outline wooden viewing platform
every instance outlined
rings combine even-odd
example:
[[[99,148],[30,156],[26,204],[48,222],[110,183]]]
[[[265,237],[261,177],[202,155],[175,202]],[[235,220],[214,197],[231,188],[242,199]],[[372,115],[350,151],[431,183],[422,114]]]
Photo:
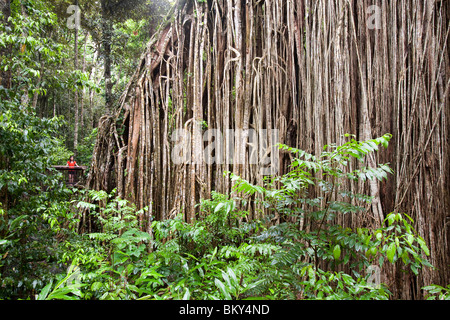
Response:
[[[80,180],[80,177],[83,175],[84,171],[88,168],[85,166],[81,166],[73,167],[58,165],[51,166],[59,171],[63,172],[65,179],[66,184],[69,185],[73,186],[77,184]],[[71,182],[69,179],[69,171],[74,171],[73,181]]]

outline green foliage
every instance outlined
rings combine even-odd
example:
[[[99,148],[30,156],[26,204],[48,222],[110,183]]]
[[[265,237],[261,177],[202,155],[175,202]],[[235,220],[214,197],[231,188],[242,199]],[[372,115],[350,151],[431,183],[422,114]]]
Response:
[[[114,273],[130,260],[134,261],[144,254],[142,245],[150,240],[140,232],[135,219],[128,216],[137,214],[133,208],[124,205],[130,212],[112,206],[106,210],[99,210],[96,219],[102,226],[97,239],[94,233],[90,237],[78,234],[81,208],[70,202],[71,198],[78,196],[77,190],[67,190],[62,183],[62,175],[51,168],[54,164],[64,164],[72,153],[68,148],[72,143],[73,115],[71,102],[74,90],[86,89],[93,93],[100,93],[95,76],[90,77],[91,71],[99,68],[98,62],[93,60],[94,52],[99,49],[93,45],[94,29],[89,36],[85,30],[79,32],[79,46],[86,40],[86,73],[79,70],[73,65],[74,31],[66,27],[66,3],[59,1],[33,0],[11,0],[11,16],[7,19],[0,15],[0,68],[9,76],[6,87],[0,86],[0,299],[12,299],[33,297],[45,287],[45,293],[40,298],[82,297],[64,291],[67,286],[58,282],[66,276],[55,278],[55,274],[61,274],[72,263],[81,265],[88,270],[99,270],[103,267],[112,269],[104,274]],[[124,73],[118,76],[122,84],[127,82],[126,77],[134,68],[136,54],[149,36],[143,21],[128,20],[121,31],[122,22],[115,27],[118,33],[128,34],[130,39],[119,43]],[[85,102],[84,125],[80,131],[80,140],[77,160],[79,164],[89,165],[97,132],[91,128],[96,122],[96,110],[88,110]],[[123,216],[108,220],[103,214],[109,214],[108,210]],[[102,236],[111,238],[106,241],[110,250],[103,248]],[[54,12],[62,8],[64,13],[58,17]],[[130,36],[131,31],[139,31],[139,37]],[[128,260],[118,263],[124,260],[119,251],[129,256]],[[98,104],[101,99],[96,99],[94,94],[93,103]],[[80,61],[83,50],[79,47]],[[117,251],[115,255],[109,255],[112,251]],[[93,275],[88,272],[85,278]],[[119,207],[123,203],[115,202]],[[96,296],[92,294],[82,298]]]
[[[70,191],[65,189],[61,184],[61,175],[57,173],[50,167],[60,155],[64,149],[56,144],[54,136],[62,121],[58,118],[50,119],[40,119],[30,110],[21,107],[13,101],[3,100],[0,103],[0,193],[4,196],[2,205],[4,214],[0,216],[0,239],[6,241],[0,248],[0,255],[2,259],[0,266],[0,273],[2,277],[2,291],[0,297],[20,295],[24,292],[37,289],[45,282],[48,275],[47,266],[54,263],[54,256],[58,250],[54,248],[54,237],[56,233],[63,232],[62,224],[72,217],[64,200],[70,196]]]
[[[429,253],[426,244],[413,227],[413,220],[405,214],[391,213],[385,218],[385,225],[378,229],[360,228],[354,230],[335,224],[333,218],[339,215],[364,215],[364,206],[370,205],[370,197],[340,190],[342,181],[357,176],[360,180],[382,178],[391,171],[381,165],[375,170],[346,171],[350,159],[375,150],[374,145],[385,144],[390,139],[387,135],[373,143],[348,142],[344,148],[330,146],[319,158],[296,150],[291,150],[303,160],[295,159],[291,171],[284,176],[267,180],[267,186],[256,186],[236,176],[231,176],[235,184],[235,192],[243,192],[244,198],[232,198],[228,195],[213,193],[211,198],[200,201],[198,219],[192,224],[184,223],[182,214],[172,219],[152,222],[150,232],[142,232],[138,217],[142,212],[126,201],[102,191],[81,192],[84,200],[72,203],[98,221],[99,232],[73,236],[65,242],[61,263],[80,267],[76,284],[66,282],[70,273],[60,275],[56,287],[51,280],[39,294],[42,299],[181,299],[268,299],[387,300],[392,294],[384,283],[374,283],[370,271],[375,267],[381,270],[386,263],[394,263],[402,269],[409,270],[417,274],[424,267],[431,267],[425,258]],[[262,205],[274,214],[261,220],[246,221],[247,213],[239,209],[249,195],[259,194],[258,205]],[[446,288],[434,286],[423,288],[430,293],[429,299],[448,297]],[[281,219],[279,223],[271,223],[276,215]],[[352,270],[350,274],[341,270]]]
[[[67,275],[62,279],[53,287],[53,280],[43,288],[41,292],[37,295],[36,300],[78,300],[83,297],[82,291],[80,290],[84,285],[80,284],[77,279],[79,276],[79,268],[73,265],[71,265],[68,269]]]
[[[425,298],[428,300],[450,300],[450,285],[447,285],[447,287],[443,287],[438,285],[432,285],[421,288],[426,292]]]
[[[4,103],[0,103],[0,109],[2,113],[0,115],[0,156],[7,160],[0,165],[0,189],[6,187],[9,193],[16,195],[20,195],[26,192],[31,193],[37,191],[39,184],[43,182],[51,184],[50,179],[45,174],[52,160],[53,142],[52,133],[53,135],[61,123],[61,120],[57,118],[51,119],[41,119],[30,113],[15,106],[8,106]]]
[[[364,167],[365,157],[370,153],[378,150],[380,145],[387,147],[391,136],[387,134],[379,138],[361,142],[352,138],[341,146],[333,145],[325,146],[321,156],[315,156],[304,151],[282,145],[280,147],[293,153],[294,158],[291,164],[291,170],[284,176],[268,179],[265,187],[253,185],[239,177],[232,176],[236,192],[243,192],[251,195],[256,193],[263,197],[262,205],[272,211],[282,222],[269,227],[254,238],[254,240],[282,246],[274,254],[271,264],[277,267],[277,273],[270,269],[265,269],[265,287],[277,298],[295,298],[294,292],[306,298],[327,296],[331,291],[321,293],[313,286],[305,288],[306,282],[299,282],[297,278],[305,276],[305,270],[316,273],[332,273],[333,281],[344,280],[333,287],[333,294],[337,294],[337,289],[344,285],[345,290],[336,296],[344,299],[366,297],[385,299],[388,295],[388,291],[371,290],[369,296],[349,289],[349,285],[364,284],[367,279],[364,270],[374,264],[379,264],[380,269],[386,259],[391,263],[402,263],[416,274],[422,266],[432,267],[423,256],[428,254],[428,250],[422,238],[418,236],[412,226],[401,214],[393,213],[387,216],[388,226],[375,230],[364,228],[353,230],[336,225],[333,220],[340,215],[354,215],[363,214],[371,201],[370,197],[341,190],[344,180],[356,181],[363,181],[377,179],[381,181],[392,171],[387,164],[381,164],[376,168]],[[344,267],[352,271],[352,275],[336,276],[335,271]],[[280,274],[288,280],[290,289],[279,283],[273,286]],[[362,164],[359,169],[347,170],[353,158]],[[322,271],[322,266],[329,270]]]
[[[45,283],[53,277],[53,273],[58,273],[65,267],[59,260],[63,250],[58,244],[58,238],[65,237],[73,233],[76,225],[76,214],[70,209],[69,204],[62,199],[62,194],[46,192],[38,196],[34,195],[26,204],[13,206],[7,212],[1,209],[0,222],[0,268],[1,282],[0,299],[24,298],[31,292],[35,292],[43,287]]]
[[[174,219],[150,222],[152,227],[144,232],[139,217],[147,208],[141,211],[126,201],[103,191],[66,190],[51,165],[65,163],[69,155],[73,125],[70,100],[74,91],[85,88],[92,92],[101,93],[96,81],[88,75],[101,65],[93,59],[94,52],[100,49],[100,58],[105,58],[104,41],[96,2],[83,1],[84,29],[77,34],[86,42],[87,73],[73,66],[74,32],[65,27],[66,12],[58,17],[53,11],[64,3],[39,0],[11,0],[11,16],[7,21],[0,19],[1,70],[11,74],[11,87],[0,87],[0,198],[0,295],[0,299],[34,298],[39,300],[76,299],[388,299],[391,294],[385,284],[373,284],[368,270],[374,266],[382,269],[386,263],[394,264],[402,271],[418,275],[422,267],[432,267],[426,259],[430,253],[425,241],[413,227],[414,222],[407,214],[394,212],[385,217],[384,225],[380,229],[360,228],[354,230],[335,224],[345,215],[364,215],[372,200],[370,196],[352,193],[341,186],[372,180],[384,181],[392,171],[386,163],[373,168],[364,165],[367,156],[389,146],[391,134],[361,142],[347,134],[348,141],[341,145],[327,145],[319,156],[281,144],[282,149],[292,153],[293,159],[289,172],[282,176],[267,178],[265,186],[255,185],[231,174],[234,190],[241,198],[212,192],[212,199],[201,199],[197,221],[191,224],[184,223],[182,213]],[[151,4],[138,0],[139,7],[120,2],[125,6],[111,15],[111,42],[112,78],[117,80],[114,93],[122,92],[135,68],[143,45],[148,41],[151,18],[142,19],[142,7]],[[81,128],[77,162],[86,165],[90,163],[97,133],[91,126],[96,118],[95,110],[90,110],[86,128]],[[450,289],[435,285],[424,287],[428,299],[448,299]],[[250,207],[262,208],[270,213],[262,219],[247,221],[246,201],[254,201]],[[46,118],[48,99],[63,104],[62,116]],[[91,220],[93,232],[79,235],[79,225]],[[92,103],[102,105],[104,98],[96,98]],[[340,270],[351,270],[349,274]]]
[[[384,285],[378,288],[367,282],[367,279],[363,278],[354,279],[354,277],[342,272],[327,272],[320,269],[314,269],[310,264],[299,271],[303,281],[301,282],[302,290],[299,294],[300,298],[309,299],[342,300],[388,300],[390,293]]]
[[[77,155],[77,163],[79,163],[89,167],[89,165],[91,162],[95,145],[97,137],[98,132],[98,128],[94,128],[89,135],[88,135],[82,140],[78,146]],[[84,173],[88,174],[88,170]]]
[[[12,78],[10,82],[14,85],[9,89],[4,88],[0,94],[11,100],[22,99],[26,96],[32,98],[34,94],[46,95],[49,90],[57,88],[64,90],[74,90],[82,86],[96,88],[95,84],[89,80],[89,76],[77,70],[70,70],[64,69],[64,59],[69,58],[68,47],[48,35],[58,29],[58,18],[52,11],[52,6],[44,1],[30,0],[11,1],[11,16],[6,23],[0,24],[0,48],[9,48],[10,53],[2,58],[2,70],[11,72]]]
[[[423,238],[417,234],[417,233],[410,223],[413,223],[413,219],[406,214],[394,213],[389,214],[385,220],[388,222],[388,226],[380,229],[375,232],[376,242],[375,240],[374,246],[366,254],[370,256],[375,256],[378,249],[382,254],[380,257],[380,267],[384,263],[384,254],[390,263],[403,263],[403,266],[409,266],[410,270],[415,274],[418,275],[419,270],[424,266],[432,268],[432,265],[427,261],[425,257],[430,255],[429,250]],[[407,218],[406,220],[403,216]]]

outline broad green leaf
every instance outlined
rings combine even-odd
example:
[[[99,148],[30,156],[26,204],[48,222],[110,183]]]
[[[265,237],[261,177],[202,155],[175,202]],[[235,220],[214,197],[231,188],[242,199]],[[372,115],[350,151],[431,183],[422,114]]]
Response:
[[[222,272],[222,276],[226,283],[229,288],[233,287],[232,286],[230,279],[228,274],[223,271]]]
[[[395,220],[395,215],[393,214],[389,214],[387,218],[386,218],[388,221],[390,227],[394,222]]]
[[[382,239],[383,235],[381,231],[379,232],[377,232],[376,235],[377,240],[381,241],[380,240]]]
[[[309,282],[312,286],[314,285],[316,281],[316,277],[314,269],[310,266],[308,269]]]
[[[444,288],[440,286],[436,285],[430,285],[432,286],[428,286],[421,288],[424,290],[434,294],[440,293]]]
[[[250,284],[246,286],[245,290],[248,291],[246,290],[250,290],[256,287],[265,281],[266,280],[262,279],[255,282],[251,283]]]
[[[406,236],[406,240],[409,245],[413,245],[412,244],[414,240],[414,236],[410,234],[407,234]]]
[[[429,249],[426,244],[422,237],[419,237],[417,240],[421,248],[428,257],[430,254]]]
[[[225,204],[226,203],[223,202],[219,203],[216,207],[214,211],[214,213],[217,213]]]
[[[224,297],[228,300],[232,300],[232,299],[224,284],[218,279],[216,277],[215,282],[215,284],[221,291]]]
[[[346,274],[342,274],[342,278],[344,281],[346,285],[350,285],[354,283],[352,282],[354,282],[352,277],[350,275]]]
[[[389,246],[387,250],[387,256],[388,260],[392,263],[393,262],[396,250],[396,246],[395,242],[392,242]]]
[[[28,215],[22,215],[16,218],[11,222],[10,223],[10,229],[13,230],[17,228],[22,221],[23,219],[24,221],[27,216]]]
[[[228,268],[227,272],[229,276],[232,281],[232,284],[237,285],[238,285],[238,281],[235,273],[231,268]]]
[[[335,245],[335,246],[333,250],[334,259],[337,260],[340,258],[341,253],[341,249],[339,244]]]
[[[190,298],[190,293],[189,288],[186,288],[185,294],[184,295],[182,299],[183,300],[189,300]]]
[[[45,300],[47,297],[51,289],[53,282],[51,279],[50,283],[45,286],[40,293],[37,298],[37,300]]]
[[[378,251],[377,247],[371,247],[367,252],[366,256],[368,255],[375,256],[376,256],[376,255]]]
[[[402,259],[405,264],[408,264],[409,262],[409,256],[407,251],[405,250],[404,250],[401,256]]]
[[[93,291],[97,291],[104,285],[100,282],[94,282],[91,287],[91,290]]]

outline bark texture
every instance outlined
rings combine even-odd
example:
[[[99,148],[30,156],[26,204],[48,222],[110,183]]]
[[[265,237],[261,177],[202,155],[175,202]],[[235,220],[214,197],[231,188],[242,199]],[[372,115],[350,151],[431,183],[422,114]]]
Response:
[[[446,284],[450,282],[449,268],[449,180],[450,61],[449,40],[450,3],[446,1],[420,0],[379,1],[357,0],[268,0],[264,1],[238,0],[182,0],[177,3],[143,54],[139,67],[119,101],[116,114],[101,119],[98,142],[95,150],[88,187],[107,190],[117,188],[119,196],[129,199],[139,207],[149,206],[148,214],[141,217],[141,228],[149,231],[150,219],[168,219],[182,211],[187,221],[196,219],[196,205],[201,198],[208,198],[212,190],[229,194],[232,183],[222,172],[230,171],[253,183],[262,183],[263,176],[256,165],[250,163],[250,139],[246,130],[279,129],[278,142],[318,154],[327,143],[341,143],[345,133],[353,133],[361,140],[392,133],[391,147],[369,159],[369,165],[389,162],[396,173],[386,182],[348,186],[375,197],[368,214],[363,216],[346,215],[340,223],[351,228],[370,225],[377,227],[388,213],[393,211],[406,212],[414,218],[418,231],[430,247],[432,264],[438,269],[424,271],[418,278],[394,268],[385,271],[397,298],[408,299],[420,298],[420,287],[431,283]],[[208,165],[203,151],[214,138],[221,143],[223,154],[233,160]],[[193,161],[186,163],[173,163],[174,148],[181,141],[188,151],[183,155]],[[287,170],[289,156],[281,153],[276,170],[280,175]],[[223,137],[203,137],[204,128],[219,130]],[[225,134],[227,129],[242,130],[234,138]],[[176,129],[187,129],[189,136],[176,135]],[[264,214],[252,209],[252,218]]]

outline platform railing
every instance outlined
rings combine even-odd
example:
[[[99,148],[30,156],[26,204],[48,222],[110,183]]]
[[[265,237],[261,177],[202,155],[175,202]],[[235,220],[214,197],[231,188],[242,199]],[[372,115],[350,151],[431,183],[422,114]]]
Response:
[[[83,174],[87,167],[83,166],[72,167],[66,166],[51,166],[64,174],[65,181],[66,185],[74,186],[79,182],[81,181],[81,177],[83,177]]]

